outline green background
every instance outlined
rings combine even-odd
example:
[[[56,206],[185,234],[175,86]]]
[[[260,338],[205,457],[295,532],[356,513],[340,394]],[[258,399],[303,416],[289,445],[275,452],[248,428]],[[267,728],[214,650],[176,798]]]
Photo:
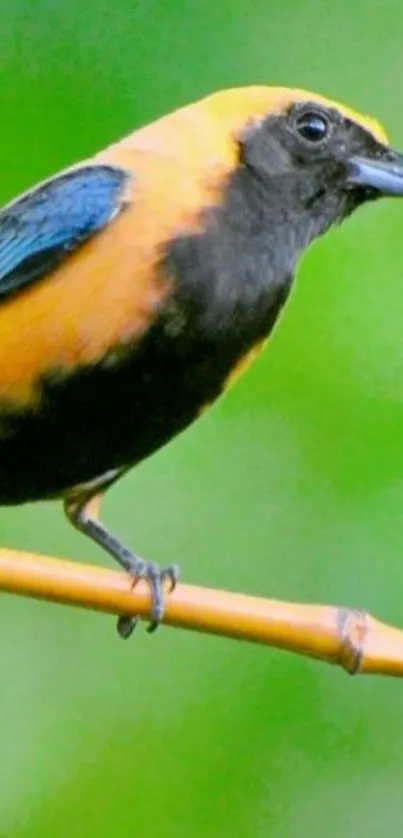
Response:
[[[0,611],[0,838],[82,838],[89,836],[176,838],[306,838],[398,836],[403,830],[403,683],[370,678],[349,679],[341,670],[261,647],[163,628],[152,639],[141,629],[130,643],[118,641],[112,618],[3,596]],[[403,624],[403,336],[403,204],[387,201],[367,207],[313,248],[304,260],[293,298],[266,355],[219,406],[176,442],[136,470],[111,492],[105,506],[107,518],[142,554],[161,562],[180,561],[184,580],[279,598],[360,606],[388,621]],[[378,116],[391,132],[393,143],[403,148],[401,3],[396,0],[342,0],[333,4],[311,0],[270,2],[170,0],[138,3],[127,0],[13,0],[0,7],[1,201],[7,200],[32,183],[89,154],[158,115],[219,88],[256,82],[278,83],[316,90]],[[69,528],[58,506],[43,505],[0,512],[1,544],[109,564],[99,551]]]

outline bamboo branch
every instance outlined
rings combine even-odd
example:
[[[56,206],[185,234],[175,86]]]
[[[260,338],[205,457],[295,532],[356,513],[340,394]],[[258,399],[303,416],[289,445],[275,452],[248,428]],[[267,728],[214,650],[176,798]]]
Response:
[[[379,622],[366,613],[337,607],[288,603],[210,589],[179,584],[173,593],[166,595],[166,609],[163,622],[168,625],[265,644],[342,666],[350,674],[366,673],[403,676],[403,631]],[[133,589],[126,574],[119,571],[3,549],[0,553],[0,591],[121,615],[136,615],[146,620],[149,614],[150,600],[147,584],[141,580]]]

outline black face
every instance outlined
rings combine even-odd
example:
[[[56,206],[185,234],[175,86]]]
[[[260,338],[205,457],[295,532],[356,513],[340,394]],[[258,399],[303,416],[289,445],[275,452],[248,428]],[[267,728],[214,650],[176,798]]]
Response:
[[[343,219],[365,200],[375,198],[384,193],[369,182],[354,182],[352,175],[352,161],[357,160],[387,162],[393,158],[393,153],[359,125],[343,117],[339,111],[310,102],[293,104],[285,115],[271,116],[258,126],[249,128],[240,142],[241,161],[253,178],[258,179],[262,187],[266,189],[269,203],[274,202],[282,206],[285,221],[301,228],[301,247],[305,246],[311,239],[325,231],[330,225]]]

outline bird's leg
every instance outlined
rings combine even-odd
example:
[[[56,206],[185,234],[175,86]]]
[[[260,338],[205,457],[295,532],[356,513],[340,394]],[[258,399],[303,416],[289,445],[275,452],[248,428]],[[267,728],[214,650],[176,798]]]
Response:
[[[75,528],[89,537],[110,554],[132,576],[134,585],[139,579],[145,579],[150,587],[152,603],[151,612],[151,622],[146,631],[151,632],[157,628],[162,619],[164,612],[164,596],[163,585],[166,580],[170,582],[170,592],[175,588],[179,573],[178,567],[174,565],[162,568],[155,564],[144,560],[138,557],[107,529],[98,519],[100,506],[103,494],[98,490],[96,494],[83,493],[71,495],[64,500],[64,508],[66,515]],[[117,626],[119,634],[123,639],[129,637],[136,625],[137,618],[123,615],[119,617]]]

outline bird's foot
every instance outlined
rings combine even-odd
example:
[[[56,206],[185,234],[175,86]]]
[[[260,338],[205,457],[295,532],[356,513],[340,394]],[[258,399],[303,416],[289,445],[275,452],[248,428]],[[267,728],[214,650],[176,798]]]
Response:
[[[179,574],[179,569],[175,564],[162,569],[156,564],[145,561],[138,557],[106,528],[98,519],[100,495],[86,494],[77,497],[73,495],[66,498],[64,506],[67,516],[73,525],[80,531],[84,533],[110,554],[131,577],[133,581],[133,587],[142,578],[150,584],[151,602],[150,624],[147,630],[151,633],[157,628],[163,617],[164,611],[164,583],[169,582],[169,591],[174,590]],[[137,618],[125,615],[121,615],[118,620],[118,632],[123,639],[130,636],[137,623]]]
[[[165,582],[169,582],[169,592],[173,592],[179,577],[179,568],[175,565],[171,565],[161,569],[157,564],[145,561],[133,555],[129,557],[126,555],[124,559],[124,567],[133,579],[133,587],[141,579],[146,580],[149,584],[151,595],[151,610],[150,615],[151,621],[147,629],[148,633],[154,632],[162,620],[164,613],[164,591],[163,587]],[[131,635],[137,623],[137,617],[123,616],[119,617],[117,625],[118,632],[121,637],[125,639]]]

